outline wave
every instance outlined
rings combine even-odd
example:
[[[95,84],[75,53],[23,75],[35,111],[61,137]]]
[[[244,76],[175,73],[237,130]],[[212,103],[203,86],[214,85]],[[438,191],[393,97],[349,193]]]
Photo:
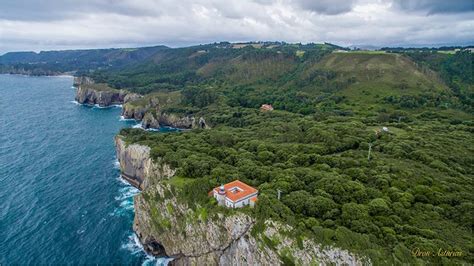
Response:
[[[134,204],[133,197],[141,192],[140,191],[140,190],[130,185],[127,181],[123,179],[121,175],[117,177],[117,179],[121,183],[122,187],[119,190],[119,195],[115,197],[115,200],[119,202],[119,206],[114,209],[112,213],[109,214],[112,216],[124,216],[133,215],[134,208]]]
[[[93,108],[101,109],[116,108],[122,108],[122,105],[120,104],[111,105],[107,106],[100,106],[99,104],[95,104],[94,103]]]
[[[144,128],[141,122],[139,123],[138,123],[135,125],[131,127],[134,128],[144,129]]]
[[[119,163],[118,159],[115,159],[113,163],[114,167],[114,169],[120,169],[120,161]]]
[[[143,247],[135,233],[132,233],[132,234],[128,236],[126,243],[122,244],[121,248],[130,251],[132,255],[140,256],[144,256],[145,260],[142,262],[142,266],[154,265],[159,266],[164,266],[168,265],[169,262],[173,260],[172,258],[162,257],[158,258],[147,254],[146,253],[143,248]]]
[[[126,186],[131,186],[120,174],[116,179],[121,183]]]
[[[119,121],[138,121],[138,120],[131,118],[125,118],[125,117],[121,115]]]
[[[129,186],[124,187],[119,190],[120,194],[119,196],[115,197],[116,200],[121,201],[129,199],[136,195],[141,191],[134,187],[129,185]]]
[[[80,105],[88,107],[92,107],[94,109],[101,109],[118,108],[122,108],[122,105],[120,104],[113,105],[107,106],[101,106],[98,104],[89,104],[83,103],[85,104],[80,103],[75,100],[69,102],[73,103],[77,105]]]
[[[144,128],[142,122],[141,122],[131,127],[134,128],[135,128],[144,130],[152,132],[175,132],[185,131],[182,129],[165,126],[158,128]]]

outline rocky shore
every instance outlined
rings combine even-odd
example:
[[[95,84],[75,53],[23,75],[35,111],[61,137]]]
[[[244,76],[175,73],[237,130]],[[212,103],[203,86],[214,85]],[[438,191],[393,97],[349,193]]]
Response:
[[[270,220],[266,221],[262,232],[252,232],[256,221],[253,217],[239,212],[229,215],[219,214],[208,217],[200,208],[190,208],[186,202],[180,199],[179,195],[167,181],[174,176],[175,170],[159,158],[154,160],[150,156],[150,148],[142,145],[126,143],[121,135],[115,138],[117,156],[123,177],[143,192],[134,197],[135,216],[133,228],[147,253],[156,256],[165,256],[174,258],[170,265],[278,265],[290,260],[302,265],[364,265],[370,265],[370,261],[365,260],[345,250],[332,247],[324,247],[308,239],[303,239],[299,242],[292,237],[292,227]],[[273,244],[268,246],[268,240]]]
[[[143,101],[143,96],[138,94],[129,92],[125,90],[119,90],[111,88],[105,84],[96,84],[90,77],[75,77],[73,85],[77,88],[75,99],[78,103],[94,105],[96,104],[102,107],[114,105],[122,105],[122,116],[126,119],[134,119],[142,122],[142,126],[146,129],[151,128],[156,129],[164,126],[183,129],[210,128],[203,117],[197,117],[190,115],[183,115],[161,111],[163,105],[158,101],[152,98]]]
[[[116,91],[106,91],[98,90],[92,87],[85,85],[81,85],[77,87],[77,94],[75,100],[82,104],[89,104],[93,105],[96,104],[101,107],[105,107],[113,105],[123,104],[126,92],[122,90]]]

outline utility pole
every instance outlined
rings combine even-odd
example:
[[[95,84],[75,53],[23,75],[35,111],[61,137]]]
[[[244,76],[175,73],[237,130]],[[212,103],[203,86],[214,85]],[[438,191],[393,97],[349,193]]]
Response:
[[[277,189],[278,194],[277,198],[278,196],[278,200],[280,200],[281,196],[281,190],[279,189]]]
[[[368,158],[367,156],[368,161],[370,161],[370,157],[371,153],[372,143],[369,143]]]

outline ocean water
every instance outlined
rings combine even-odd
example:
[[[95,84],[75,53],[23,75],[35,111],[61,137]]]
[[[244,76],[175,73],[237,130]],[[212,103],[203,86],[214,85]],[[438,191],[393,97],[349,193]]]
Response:
[[[82,106],[74,102],[74,90],[71,77],[31,77],[15,75],[0,75],[0,264],[21,263],[45,263],[49,264],[68,263],[76,264],[83,263],[164,264],[164,260],[155,260],[146,256],[137,242],[132,230],[133,214],[133,196],[139,192],[121,179],[115,154],[113,137],[121,128],[136,126],[136,122],[120,118],[120,107],[102,108]]]

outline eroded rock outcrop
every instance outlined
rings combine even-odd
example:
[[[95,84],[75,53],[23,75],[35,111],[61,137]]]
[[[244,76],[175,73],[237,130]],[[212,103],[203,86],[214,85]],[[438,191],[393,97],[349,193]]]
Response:
[[[167,180],[173,177],[175,171],[159,158],[154,160],[150,158],[150,148],[136,144],[126,144],[120,135],[116,139],[117,152],[123,176],[143,192],[134,198],[135,214],[133,227],[146,252],[156,256],[166,256],[174,258],[171,265],[277,265],[289,260],[302,265],[326,264],[345,265],[370,265],[370,261],[366,261],[347,251],[331,247],[324,247],[306,238],[299,242],[292,237],[292,227],[270,220],[266,221],[260,232],[253,231],[256,221],[253,217],[241,212],[226,215],[215,212],[208,214],[206,210],[198,206],[191,208]],[[270,240],[272,245],[267,245]]]
[[[73,82],[73,86],[78,87],[80,85],[90,85],[95,83],[93,79],[89,77],[85,76],[81,76],[79,77],[74,77]]]
[[[206,123],[205,119],[201,116],[196,122],[196,118],[193,116],[184,116],[171,113],[148,111],[143,118],[142,124],[144,128],[158,128],[164,126],[185,129],[193,129],[200,128],[205,129],[210,127]]]
[[[156,182],[164,178],[169,178],[175,174],[175,170],[168,165],[162,162],[158,163],[154,163],[150,157],[150,148],[146,146],[135,144],[127,145],[121,136],[115,136],[116,153],[120,166],[122,177],[128,181],[134,186],[142,190],[148,186],[150,182]]]
[[[84,76],[79,77],[74,77],[74,81],[73,84],[76,88],[76,94],[75,99],[78,103],[85,104],[89,104],[93,105],[96,104],[102,107],[105,107],[113,105],[117,105],[137,100],[143,96],[135,93],[131,93],[125,90],[119,90],[111,88],[105,84],[96,84],[92,78]]]
[[[121,104],[124,102],[124,98],[127,93],[123,90],[99,90],[94,88],[87,85],[79,85],[77,88],[75,100],[82,104],[90,104],[92,105],[96,104],[102,107],[106,107],[108,106]]]

